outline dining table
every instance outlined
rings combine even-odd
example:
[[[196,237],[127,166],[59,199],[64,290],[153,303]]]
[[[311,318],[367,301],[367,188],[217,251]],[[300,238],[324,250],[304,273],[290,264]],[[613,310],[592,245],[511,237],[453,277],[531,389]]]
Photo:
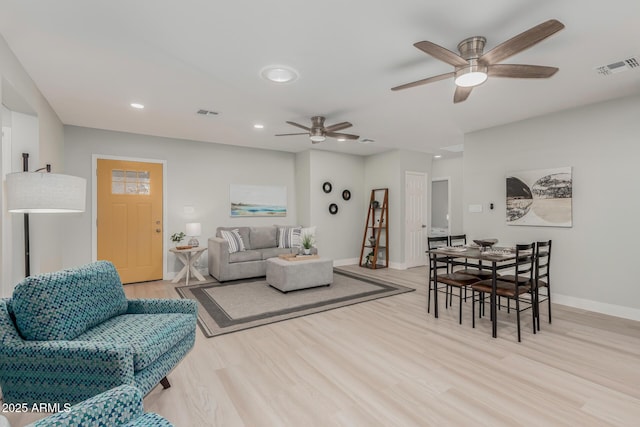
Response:
[[[490,297],[490,309],[492,324],[492,337],[497,338],[497,298],[496,293],[497,285],[498,271],[510,268],[513,268],[516,257],[515,248],[503,247],[463,246],[443,246],[426,251],[430,257],[445,258],[449,260],[464,258],[468,260],[474,260],[481,261],[480,263],[468,262],[463,264],[456,260],[456,265],[464,265],[470,267],[491,270],[492,276],[492,291]],[[433,272],[436,289],[434,293],[434,316],[438,318],[437,268]]]

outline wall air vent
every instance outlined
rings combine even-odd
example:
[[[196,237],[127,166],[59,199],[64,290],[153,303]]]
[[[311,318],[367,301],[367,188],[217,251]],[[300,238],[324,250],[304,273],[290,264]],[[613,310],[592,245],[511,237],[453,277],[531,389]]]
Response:
[[[607,76],[621,72],[626,71],[631,69],[640,68],[640,59],[638,56],[634,56],[606,65],[593,68],[596,72],[596,73],[602,76]]]
[[[218,112],[202,109],[201,109],[197,111],[197,114],[206,116],[211,115],[216,115],[220,114]]]

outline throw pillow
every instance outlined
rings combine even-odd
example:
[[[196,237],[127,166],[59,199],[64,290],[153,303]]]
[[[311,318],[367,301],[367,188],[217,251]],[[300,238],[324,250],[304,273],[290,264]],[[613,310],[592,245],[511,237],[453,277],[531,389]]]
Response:
[[[281,227],[278,231],[278,248],[291,248],[300,247],[301,243],[301,227]]]
[[[238,229],[234,229],[232,230],[220,230],[221,237],[227,241],[229,245],[229,253],[233,253],[238,252],[245,251],[244,243]]]

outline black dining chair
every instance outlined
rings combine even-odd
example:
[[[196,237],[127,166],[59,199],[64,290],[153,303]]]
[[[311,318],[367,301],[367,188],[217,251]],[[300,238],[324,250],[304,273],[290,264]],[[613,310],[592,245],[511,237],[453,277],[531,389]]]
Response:
[[[466,287],[478,281],[477,277],[457,272],[450,271],[449,266],[450,257],[439,257],[434,254],[430,254],[431,262],[428,297],[428,305],[430,300],[431,290],[438,293],[438,283],[442,283],[446,285],[446,289],[445,308],[452,304],[453,287],[459,288],[459,323],[462,324],[462,305],[464,297],[463,292],[466,292]],[[432,238],[428,239],[429,249],[435,249],[437,244],[442,242],[442,237],[438,238]],[[432,275],[432,270],[435,274],[435,269],[442,269],[442,262],[446,262],[445,274]],[[448,238],[444,236],[444,239],[448,242]],[[440,268],[438,268],[438,262],[440,262]],[[433,288],[431,285],[433,282]]]
[[[552,324],[551,303],[550,276],[550,264],[552,240],[540,241],[536,243],[535,269],[534,278],[536,286],[536,300],[538,304],[537,329],[540,330],[540,324],[539,307],[540,303],[547,301],[548,305],[548,323]],[[540,288],[545,288],[545,293],[541,295],[540,292]]]
[[[449,270],[448,257],[444,256],[437,256],[429,253],[429,267],[428,286],[427,307],[427,311],[429,314],[430,310],[431,292],[437,292],[437,285],[434,281],[434,276],[436,269],[440,272],[441,271],[448,273]],[[434,237],[428,237],[427,240],[429,250],[430,250],[448,246],[448,236],[436,236]],[[447,296],[448,294],[448,286],[447,288]]]
[[[532,330],[535,335],[536,329],[537,307],[535,299],[534,271],[535,253],[535,243],[529,244],[520,244],[516,245],[515,254],[515,260],[512,267],[516,270],[514,275],[504,275],[497,278],[496,289],[496,302],[498,297],[506,297],[509,301],[515,299],[517,323],[517,332],[518,342],[521,342],[520,312],[528,309],[532,309]],[[488,279],[477,282],[471,285],[472,293],[472,315],[473,317],[472,326],[475,327],[475,301],[479,304],[484,304],[484,295],[492,293],[492,279]],[[520,305],[521,301],[520,296],[527,293],[530,293],[530,304],[521,309]],[[480,308],[479,312],[482,314],[483,310]],[[476,299],[476,293],[480,295]],[[497,309],[494,312],[497,317]]]
[[[485,268],[483,270],[482,261],[479,261],[470,268],[471,265],[467,258],[460,258],[458,259],[452,259],[450,263],[452,267],[452,271],[477,277],[482,280],[487,279],[492,277],[491,269]],[[458,235],[449,235],[449,246],[465,246],[467,242],[466,234],[462,234]],[[463,268],[455,268],[459,266]]]

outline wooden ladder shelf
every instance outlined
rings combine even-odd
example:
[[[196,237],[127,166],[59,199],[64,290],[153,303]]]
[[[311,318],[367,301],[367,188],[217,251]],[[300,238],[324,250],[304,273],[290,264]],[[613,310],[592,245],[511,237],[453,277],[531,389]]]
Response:
[[[388,246],[389,242],[388,229],[388,188],[372,189],[362,243],[359,266],[368,268],[375,269],[388,267],[389,259]]]

